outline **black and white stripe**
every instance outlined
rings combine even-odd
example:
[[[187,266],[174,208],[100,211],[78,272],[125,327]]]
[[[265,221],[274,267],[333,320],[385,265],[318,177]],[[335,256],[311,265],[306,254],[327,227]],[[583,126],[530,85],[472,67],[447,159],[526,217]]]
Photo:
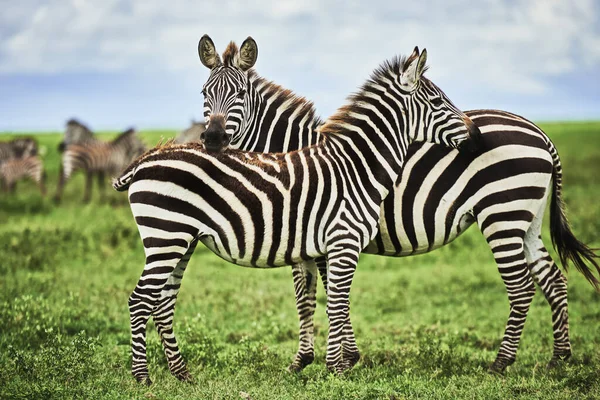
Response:
[[[561,189],[562,169],[556,149],[545,133],[528,120],[513,114],[496,110],[476,110],[465,112],[483,132],[484,152],[475,156],[459,155],[458,151],[427,143],[415,143],[410,146],[400,180],[383,204],[378,235],[363,252],[391,256],[407,256],[431,251],[451,242],[476,221],[489,243],[508,291],[511,311],[504,339],[491,370],[501,372],[514,361],[526,314],[534,292],[534,281],[540,286],[551,307],[554,330],[554,352],[551,363],[570,357],[571,351],[568,330],[566,280],[548,253],[541,239],[541,223],[548,198],[552,199],[552,235],[565,267],[570,259],[595,286],[598,282],[586,266],[586,262],[598,268],[595,254],[573,236],[562,210]],[[246,128],[232,133],[230,147],[244,150],[285,152],[297,149],[294,143],[313,145],[325,138],[314,133],[321,122],[315,115],[311,103],[297,97],[293,93],[265,80],[252,71],[247,71],[248,80],[243,79],[244,71],[223,69],[220,76],[209,84],[216,87],[229,87],[228,94],[245,90],[259,107],[248,107],[236,118],[250,122],[240,124]],[[316,284],[314,264],[308,263],[303,266],[294,266],[293,273],[300,324],[300,349],[289,369],[300,370],[314,359],[313,320]],[[326,288],[326,262],[318,258],[317,263]],[[300,127],[300,133],[291,127]],[[288,119],[275,117],[285,115]]]
[[[170,145],[155,148],[133,163],[114,184],[117,190],[129,190],[129,200],[146,251],[146,267],[129,300],[132,332],[133,374],[139,381],[149,381],[145,350],[145,327],[150,316],[169,325],[159,328],[172,374],[182,379],[190,378],[172,332],[172,318],[183,272],[198,240],[224,259],[240,265],[262,268],[283,266],[326,255],[328,264],[328,313],[330,324],[327,357],[328,369],[341,372],[351,367],[359,358],[349,318],[349,289],[360,252],[376,234],[381,202],[393,186],[403,162],[408,143],[414,139],[431,140],[456,147],[471,143],[479,133],[468,118],[454,106],[434,84],[421,76],[425,67],[426,53],[415,50],[408,60],[396,59],[382,65],[360,91],[320,129],[329,136],[325,142],[300,151],[284,154],[266,154],[231,152],[214,155],[205,152],[200,144]],[[251,49],[242,46],[239,56],[232,52],[221,62],[209,38],[203,37],[199,47],[201,59],[207,67],[231,66],[249,68],[256,58]],[[245,97],[237,93],[233,102],[221,102],[219,93],[207,93],[219,107],[219,113],[208,113],[208,130],[224,135],[230,109],[244,107]]]
[[[17,182],[24,178],[31,178],[38,186],[43,196],[46,192],[45,183],[45,175],[43,162],[39,156],[34,155],[21,158],[12,158],[0,164],[0,179],[5,189],[14,192]]]
[[[105,188],[104,175],[114,176],[122,172],[133,159],[143,153],[145,146],[138,137],[134,129],[129,129],[121,134],[111,142],[95,141],[93,145],[85,144],[69,144],[66,148],[62,155],[60,173],[57,191],[55,197],[55,201],[60,201],[65,184],[72,175],[79,170],[84,170],[86,174],[86,181],[84,197],[85,202],[89,201],[91,197],[91,188],[93,175],[97,175],[100,190],[103,194]]]

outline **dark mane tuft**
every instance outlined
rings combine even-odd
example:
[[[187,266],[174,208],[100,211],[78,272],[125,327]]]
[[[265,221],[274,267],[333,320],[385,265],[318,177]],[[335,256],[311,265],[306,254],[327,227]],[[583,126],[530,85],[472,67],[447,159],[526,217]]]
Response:
[[[347,103],[338,109],[332,116],[328,118],[324,125],[320,129],[321,133],[328,134],[340,133],[340,129],[339,125],[346,122],[348,118],[348,114],[354,110],[354,104],[362,101],[365,95],[371,85],[375,85],[383,83],[382,81],[394,79],[402,73],[414,59],[413,57],[400,56],[396,56],[391,59],[384,61],[380,66],[376,68],[369,78],[358,90],[347,98]],[[387,84],[382,85],[387,87]],[[422,79],[427,79],[423,77]]]
[[[232,40],[228,45],[224,52],[222,57],[224,66],[229,67],[235,66],[234,61],[237,56],[239,51],[237,46]]]
[[[249,79],[254,82],[253,85],[265,96],[270,98],[275,104],[283,104],[287,102],[289,110],[297,110],[297,115],[305,116],[316,125],[321,125],[322,121],[317,115],[313,102],[305,98],[294,93],[294,92],[258,75],[253,69],[248,72]]]

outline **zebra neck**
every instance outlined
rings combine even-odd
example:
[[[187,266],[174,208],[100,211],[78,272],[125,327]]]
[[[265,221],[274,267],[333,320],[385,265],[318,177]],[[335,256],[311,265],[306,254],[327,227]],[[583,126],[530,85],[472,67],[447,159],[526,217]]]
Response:
[[[335,161],[342,173],[346,175],[354,188],[358,187],[366,193],[374,206],[378,207],[392,189],[399,176],[406,152],[406,145],[384,140],[370,141],[368,135],[362,135],[357,132],[346,132],[338,134],[327,134],[323,146]]]
[[[254,74],[250,74],[250,80],[255,90],[255,95],[252,102],[253,117],[244,128],[244,132],[241,139],[233,147],[248,151],[269,152],[286,152],[299,149],[308,146],[319,143],[322,137],[316,128],[322,123],[316,114],[313,103],[276,84]]]

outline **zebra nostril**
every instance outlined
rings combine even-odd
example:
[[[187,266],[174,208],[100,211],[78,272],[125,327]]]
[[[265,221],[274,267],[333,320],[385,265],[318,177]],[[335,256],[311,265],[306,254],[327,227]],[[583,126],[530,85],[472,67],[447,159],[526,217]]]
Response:
[[[202,132],[200,135],[200,140],[204,141],[206,136],[205,132]]]

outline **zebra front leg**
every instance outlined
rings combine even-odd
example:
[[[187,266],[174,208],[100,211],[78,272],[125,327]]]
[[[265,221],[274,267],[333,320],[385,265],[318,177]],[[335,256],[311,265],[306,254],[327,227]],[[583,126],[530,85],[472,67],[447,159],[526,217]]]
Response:
[[[360,360],[360,354],[355,341],[355,337],[352,326],[349,320],[344,327],[344,335],[345,339],[342,348],[342,356],[345,369],[350,369]],[[327,295],[327,262],[326,258],[317,258],[315,261],[325,289]]]
[[[57,188],[57,190],[54,197],[54,201],[58,204],[61,200],[63,191],[66,181],[66,178],[62,159],[61,161],[59,173],[59,178]]]
[[[197,239],[189,245],[189,247],[169,277],[161,293],[155,309],[152,312],[153,319],[162,343],[163,349],[167,358],[169,367],[171,374],[182,381],[192,381],[193,379],[181,354],[179,349],[173,329],[173,322],[176,303],[182,280],[185,270],[197,244]]]
[[[327,257],[328,264],[327,285],[327,312],[330,326],[329,331],[326,361],[327,367],[330,371],[340,374],[354,365],[360,357],[351,328],[346,328],[350,325],[349,302],[350,289],[360,252],[359,241],[345,236],[334,245],[328,248]],[[349,333],[353,337],[346,337]]]
[[[507,290],[510,306],[510,312],[503,339],[496,359],[490,367],[490,372],[501,374],[505,371],[506,367],[514,363],[518,346],[529,308],[535,293],[535,288],[533,280],[528,268],[527,261],[525,257],[522,238],[505,238],[499,239],[496,233],[488,238],[500,273]],[[499,233],[511,232],[510,230]]]
[[[174,252],[166,252],[162,253],[150,252],[146,248],[146,264],[142,275],[129,299],[130,320],[132,336],[132,374],[138,382],[149,385],[152,383],[149,377],[146,354],[146,326],[149,318],[156,309],[160,295],[178,263],[182,259],[182,254]]]
[[[314,314],[316,303],[316,265],[312,260],[304,263],[292,265],[292,272],[294,285],[296,305],[299,318],[299,349],[292,363],[287,369],[291,372],[299,372],[314,361]]]
[[[85,203],[89,203],[91,199],[91,195],[93,175],[91,171],[86,171],[86,175],[85,190],[83,201]]]
[[[105,173],[103,172],[98,172],[97,175],[98,188],[100,195],[100,199],[104,200],[106,196],[106,190]]]

